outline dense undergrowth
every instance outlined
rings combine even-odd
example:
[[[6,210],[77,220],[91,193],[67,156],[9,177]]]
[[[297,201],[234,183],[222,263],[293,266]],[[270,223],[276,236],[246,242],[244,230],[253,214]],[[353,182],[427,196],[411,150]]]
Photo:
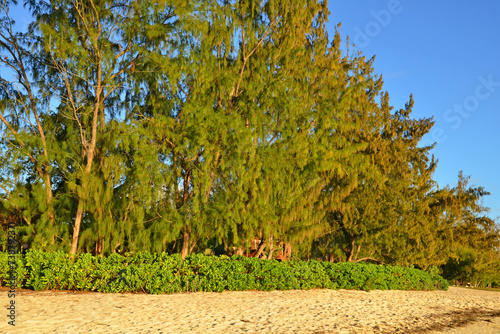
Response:
[[[254,290],[266,291],[271,290],[311,289],[316,288],[369,290],[378,289],[421,290],[448,289],[448,282],[441,277],[417,269],[361,263],[334,263],[315,261],[296,261],[282,262],[237,256],[220,256],[190,255],[182,262],[180,255],[154,254],[145,252],[123,255],[114,254],[108,257],[93,256],[89,254],[82,254],[74,256],[61,252],[50,252],[30,251],[25,254],[16,256],[16,264],[17,288],[24,288],[36,290],[68,290],[110,292],[141,292],[154,294],[201,291],[221,292],[227,290],[233,291]],[[9,265],[7,253],[0,253],[0,280],[2,286],[9,285]]]

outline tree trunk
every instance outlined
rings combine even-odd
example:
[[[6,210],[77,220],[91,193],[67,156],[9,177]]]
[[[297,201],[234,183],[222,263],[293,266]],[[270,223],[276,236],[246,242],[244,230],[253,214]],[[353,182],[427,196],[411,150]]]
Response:
[[[273,249],[274,245],[273,242],[273,238],[271,235],[269,238],[269,253],[267,259],[272,259],[273,253]]]
[[[77,211],[75,219],[75,223],[73,233],[72,244],[70,253],[75,255],[77,250],[78,244],[79,234],[80,232],[84,209],[83,200],[80,196]],[[97,131],[93,130],[92,141],[85,152],[86,154],[87,161],[83,179],[85,179],[85,176],[89,175],[91,171],[96,145],[96,132]],[[85,193],[85,184],[81,184],[84,188],[83,192]],[[97,117],[97,114],[94,116]]]
[[[44,179],[46,190],[46,202],[48,213],[48,217],[51,222],[55,224],[56,221],[54,211],[52,200],[53,198],[53,193],[51,188],[51,184],[50,175],[46,174],[44,175]]]
[[[72,243],[71,247],[70,254],[76,254],[78,246],[78,243],[80,230],[83,214],[83,205],[80,199],[78,206],[76,215],[75,220],[73,232]]]
[[[112,253],[117,253],[117,249],[121,244],[120,240],[118,243],[117,241],[117,243],[113,248]]]
[[[102,238],[98,238],[95,245],[95,255],[102,255],[103,246],[103,242]]]
[[[353,262],[354,254],[355,244],[356,238],[352,237],[351,245],[349,254],[347,262]]]
[[[264,239],[261,239],[260,244],[256,252],[254,257],[259,258],[264,250],[266,245],[266,243],[262,240]]]
[[[195,235],[193,242],[192,240],[191,245],[189,249],[189,254],[192,254],[194,249],[197,244],[198,239]]]
[[[358,245],[354,261],[357,262],[358,260],[359,252],[360,254],[361,245]]]
[[[239,255],[243,256],[244,254],[244,248],[242,247],[237,247],[236,250],[235,255]]]
[[[189,248],[190,230],[187,228],[184,229],[183,238],[183,242],[181,252],[181,258],[184,260],[187,255],[189,255]]]
[[[284,255],[287,260],[290,260],[292,252],[292,247],[290,243],[285,243]]]

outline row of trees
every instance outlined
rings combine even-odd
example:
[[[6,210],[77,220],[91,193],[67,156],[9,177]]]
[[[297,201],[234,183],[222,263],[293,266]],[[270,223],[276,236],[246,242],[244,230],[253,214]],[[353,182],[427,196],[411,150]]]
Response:
[[[184,256],[210,248],[229,253],[246,253],[253,239],[261,240],[255,255],[271,257],[286,245],[296,257],[322,258],[334,261],[372,261],[425,268],[440,265],[458,278],[460,271],[483,282],[499,269],[500,236],[494,222],[486,216],[487,209],[480,205],[482,197],[488,194],[483,188],[468,186],[468,178],[460,174],[456,188],[439,188],[431,178],[437,164],[428,147],[419,147],[419,141],[433,127],[432,119],[412,119],[413,98],[400,111],[391,108],[388,93],[383,91],[383,77],[373,74],[373,60],[343,47],[337,32],[330,41],[325,26],[329,14],[326,3],[315,0],[184,1],[178,0],[60,0],[26,2],[33,19],[27,31],[17,31],[8,11],[17,2],[4,2],[0,24],[0,136],[0,214],[4,221],[16,218],[19,237],[25,247],[102,254],[141,250],[179,252]]]

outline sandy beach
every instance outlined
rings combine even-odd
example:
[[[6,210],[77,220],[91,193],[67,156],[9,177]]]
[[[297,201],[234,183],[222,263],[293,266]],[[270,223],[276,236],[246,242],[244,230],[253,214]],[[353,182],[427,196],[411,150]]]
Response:
[[[282,291],[260,292],[187,293],[166,295],[87,293],[75,292],[16,290],[16,333],[246,333],[454,333],[500,333],[500,293],[453,287],[447,291],[373,291],[369,292],[338,290]],[[1,333],[12,332],[12,326],[7,325],[7,318],[4,314],[0,329]],[[8,304],[7,291],[1,289],[4,312]]]

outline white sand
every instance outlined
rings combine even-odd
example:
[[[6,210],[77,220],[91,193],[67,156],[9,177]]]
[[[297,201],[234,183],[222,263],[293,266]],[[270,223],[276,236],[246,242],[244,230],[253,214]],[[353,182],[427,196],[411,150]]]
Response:
[[[500,333],[500,293],[450,287],[449,291],[418,292],[414,291],[376,291],[367,292],[339,290],[282,291],[262,292],[189,293],[165,295],[83,293],[50,291],[38,292],[23,290],[17,292],[16,299],[17,310],[16,333],[248,333],[429,333],[445,332],[451,327],[469,323],[469,327],[455,328],[450,333]],[[12,327],[7,325],[7,319],[5,315],[0,325],[0,332],[12,332]],[[1,292],[4,308],[8,305],[7,290]]]
[[[487,318],[483,318],[473,322],[470,324],[461,327],[455,328],[446,328],[440,331],[431,331],[427,333],[431,334],[443,333],[450,334],[496,334],[500,333],[500,317],[491,318],[489,317]]]

